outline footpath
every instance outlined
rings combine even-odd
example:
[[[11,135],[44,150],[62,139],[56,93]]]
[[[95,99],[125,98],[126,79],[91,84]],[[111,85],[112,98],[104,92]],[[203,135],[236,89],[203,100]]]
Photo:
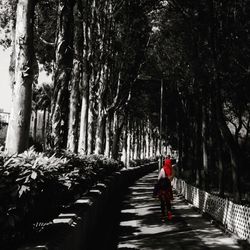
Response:
[[[120,216],[120,220],[117,249],[122,250],[163,250],[167,249],[174,250],[178,250],[182,249],[189,250],[207,249],[218,250],[249,249],[249,246],[239,243],[241,242],[236,236],[226,233],[214,224],[211,219],[207,219],[189,204],[179,195],[175,193],[172,204],[173,218],[171,221],[162,222],[160,218],[160,205],[158,200],[152,197],[153,185],[157,178],[157,171],[142,177],[131,187],[123,202]]]

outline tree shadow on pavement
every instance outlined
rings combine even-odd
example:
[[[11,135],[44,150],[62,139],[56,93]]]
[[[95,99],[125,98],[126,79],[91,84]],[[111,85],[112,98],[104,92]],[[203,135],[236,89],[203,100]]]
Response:
[[[122,210],[120,216],[120,224],[118,229],[119,241],[116,249],[123,250],[139,250],[137,249],[147,250],[151,249],[158,250],[170,249],[175,250],[183,249],[188,250],[208,249],[219,250],[228,250],[241,249],[241,248],[234,239],[225,235],[221,230],[212,225],[209,220],[205,220],[200,213],[196,211],[179,195],[175,194],[175,198],[173,202],[173,220],[162,222],[160,218],[160,208],[159,201],[153,198],[152,197],[153,184],[155,179],[151,176],[150,178],[145,177],[131,187],[128,194],[123,202]]]

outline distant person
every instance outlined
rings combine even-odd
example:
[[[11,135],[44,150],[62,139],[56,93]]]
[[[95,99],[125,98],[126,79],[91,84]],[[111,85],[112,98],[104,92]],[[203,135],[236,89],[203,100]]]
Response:
[[[172,219],[171,200],[173,200],[173,194],[171,184],[171,182],[174,176],[174,172],[172,166],[170,155],[168,155],[163,164],[162,168],[159,173],[158,178],[158,188],[157,193],[160,201],[161,209],[161,216],[162,220],[164,220],[167,214],[167,219],[170,220]]]

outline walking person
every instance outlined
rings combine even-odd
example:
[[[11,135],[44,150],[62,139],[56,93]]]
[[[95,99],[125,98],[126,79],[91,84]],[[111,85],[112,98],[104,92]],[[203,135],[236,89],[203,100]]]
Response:
[[[158,196],[160,201],[161,211],[161,219],[163,220],[167,217],[168,221],[172,219],[171,200],[173,200],[173,194],[171,184],[171,182],[174,176],[174,172],[172,166],[170,155],[168,155],[163,164],[162,168],[159,173],[158,178]]]

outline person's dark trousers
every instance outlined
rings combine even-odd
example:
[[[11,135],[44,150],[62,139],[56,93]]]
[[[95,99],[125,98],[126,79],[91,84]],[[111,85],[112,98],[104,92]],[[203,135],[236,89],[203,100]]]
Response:
[[[165,210],[167,207],[167,211],[170,212],[171,210],[171,205],[170,200],[165,198],[166,197],[161,196],[160,199],[161,210],[162,216],[165,216]]]

